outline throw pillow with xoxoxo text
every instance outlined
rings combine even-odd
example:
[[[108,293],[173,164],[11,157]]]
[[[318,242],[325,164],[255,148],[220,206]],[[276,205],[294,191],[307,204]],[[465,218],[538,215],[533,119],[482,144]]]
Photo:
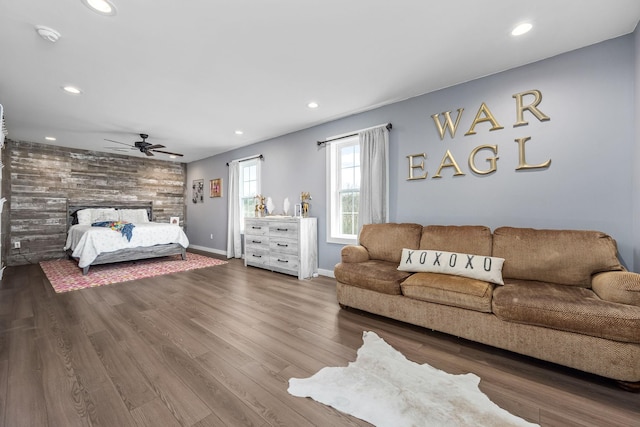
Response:
[[[501,258],[487,256],[432,250],[416,250],[403,248],[402,257],[398,270],[410,272],[429,272],[454,275],[472,278],[502,285],[504,284],[502,276],[502,267],[505,260]]]

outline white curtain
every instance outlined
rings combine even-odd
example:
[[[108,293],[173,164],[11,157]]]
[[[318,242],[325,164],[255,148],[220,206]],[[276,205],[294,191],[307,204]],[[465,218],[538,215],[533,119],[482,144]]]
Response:
[[[359,133],[361,179],[360,185],[359,208],[359,218],[358,229],[360,230],[364,224],[383,223],[388,222],[388,154],[389,132],[385,125],[371,129],[364,130]]]
[[[239,173],[240,165],[239,161],[230,161],[229,166],[228,195],[228,223],[227,246],[227,258],[241,258],[242,253],[240,214],[240,193],[239,184],[240,180]]]

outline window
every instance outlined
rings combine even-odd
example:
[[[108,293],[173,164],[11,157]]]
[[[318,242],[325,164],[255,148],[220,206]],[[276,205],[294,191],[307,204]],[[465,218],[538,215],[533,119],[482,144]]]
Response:
[[[244,218],[248,216],[254,216],[255,212],[255,196],[260,194],[260,158],[253,159],[240,162],[239,167],[239,179],[240,189],[239,187],[241,221],[240,221],[242,233],[244,230]]]
[[[359,139],[357,135],[331,143],[327,150],[328,184],[328,211],[327,241],[333,243],[355,243],[357,239],[360,186],[360,154]]]

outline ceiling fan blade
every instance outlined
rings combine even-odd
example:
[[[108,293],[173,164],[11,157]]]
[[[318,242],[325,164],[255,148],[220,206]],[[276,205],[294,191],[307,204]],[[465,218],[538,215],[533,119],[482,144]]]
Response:
[[[154,156],[154,155],[151,151],[147,150],[142,151],[148,156]]]
[[[146,147],[147,150],[151,150],[159,148],[165,148],[165,146],[164,145],[156,144],[154,145],[150,145]]]
[[[154,149],[153,151],[160,153],[167,154],[169,155],[183,157],[184,155],[182,154],[165,151],[159,150]]]
[[[106,141],[107,141],[120,144],[130,146],[128,147],[133,147],[129,144],[123,143],[118,141],[107,139],[103,139]]]

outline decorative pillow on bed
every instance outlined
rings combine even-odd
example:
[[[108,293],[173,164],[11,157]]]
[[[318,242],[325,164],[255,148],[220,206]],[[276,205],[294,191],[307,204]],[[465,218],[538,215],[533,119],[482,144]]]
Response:
[[[78,224],[83,225],[91,225],[92,223],[104,221],[118,221],[118,214],[115,208],[90,208],[88,209],[84,209],[77,211]]]
[[[504,262],[503,258],[449,252],[434,250],[414,250],[405,248],[402,252],[402,257],[398,270],[412,272],[429,272],[454,275],[472,278],[502,285],[504,284],[502,276],[502,267]]]
[[[148,223],[149,221],[148,215],[146,209],[119,209],[118,212],[119,217],[119,221],[131,223],[135,224],[138,223]]]

